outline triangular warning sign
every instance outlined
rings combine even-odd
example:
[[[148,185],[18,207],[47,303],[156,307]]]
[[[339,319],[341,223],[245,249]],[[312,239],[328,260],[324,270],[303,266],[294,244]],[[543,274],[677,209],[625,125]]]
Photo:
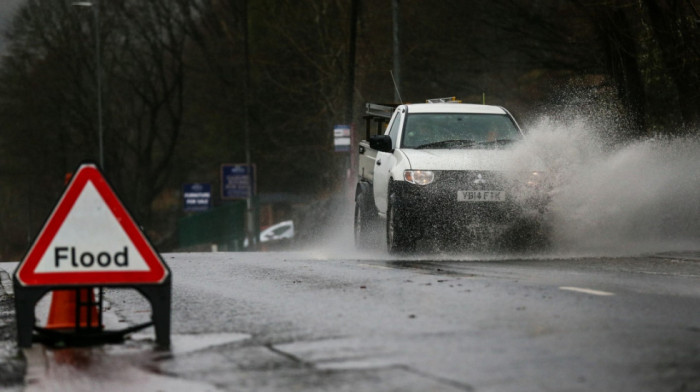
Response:
[[[83,164],[79,168],[27,254],[17,269],[16,277],[23,286],[44,286],[157,284],[163,282],[169,274],[168,268],[133,220],[100,172],[94,164]]]

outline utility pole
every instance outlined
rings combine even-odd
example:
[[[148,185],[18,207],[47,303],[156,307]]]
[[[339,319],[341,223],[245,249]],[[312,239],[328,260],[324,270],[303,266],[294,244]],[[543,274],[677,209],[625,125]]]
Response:
[[[346,105],[345,122],[350,128],[350,138],[351,136],[350,150],[348,153],[347,165],[350,167],[346,170],[346,184],[350,190],[352,187],[352,181],[355,177],[356,162],[356,148],[357,138],[355,134],[354,119],[354,93],[356,53],[356,49],[357,31],[359,0],[352,0],[351,3],[350,29],[349,34],[348,68],[346,94]]]
[[[72,6],[87,7],[91,7],[93,11],[95,35],[96,78],[97,96],[97,120],[99,153],[99,160],[100,170],[104,171],[104,154],[103,131],[102,89],[101,51],[100,34],[100,4],[99,0],[95,0],[91,1],[76,1],[72,2]]]
[[[399,21],[400,17],[399,10],[399,0],[392,0],[392,16],[393,26],[392,31],[393,53],[393,67],[392,76],[395,88],[394,99],[396,103],[401,103],[402,101],[400,93],[401,79],[400,54],[400,36]]]
[[[355,71],[356,53],[357,28],[359,0],[352,0],[351,5],[350,30],[349,38],[348,69],[347,79],[348,81],[346,91],[346,106],[345,123],[349,125],[353,122],[354,94]]]
[[[245,0],[243,6],[243,28],[244,48],[245,66],[244,89],[244,130],[245,156],[248,173],[248,182],[246,202],[246,235],[248,239],[249,246],[253,249],[257,249],[258,243],[255,227],[256,227],[253,198],[253,189],[254,183],[252,167],[250,125],[249,116],[251,95],[250,90],[251,79],[250,74],[249,31],[248,26],[248,0]]]

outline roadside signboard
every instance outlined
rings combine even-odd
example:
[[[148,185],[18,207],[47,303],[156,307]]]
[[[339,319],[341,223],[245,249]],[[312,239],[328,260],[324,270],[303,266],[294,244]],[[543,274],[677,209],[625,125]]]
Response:
[[[50,286],[54,287],[82,285],[104,286],[109,285],[158,284],[166,280],[170,273],[159,255],[150,244],[94,164],[85,164],[80,166],[15,274],[19,283],[24,286]]]
[[[254,195],[256,190],[255,165],[239,164],[221,164],[221,198],[225,200],[230,199],[246,199],[249,195]]]
[[[192,183],[183,185],[183,209],[187,212],[198,212],[207,211],[211,206],[211,184]]]
[[[155,328],[156,344],[165,348],[170,346],[170,317],[172,282],[170,271],[116,195],[94,163],[85,163],[79,166],[27,254],[16,269],[13,278],[18,347],[31,347],[34,338],[54,344],[90,344],[120,341],[129,333],[151,326]],[[120,330],[104,331],[102,323],[102,289],[106,286],[135,288],[151,303],[152,321]],[[53,291],[49,320],[56,319],[45,327],[36,326],[35,305],[49,291]],[[95,302],[93,289],[99,287],[99,300]]]
[[[335,152],[346,152],[350,151],[351,143],[351,129],[349,125],[335,125],[333,132],[334,134],[334,144]]]

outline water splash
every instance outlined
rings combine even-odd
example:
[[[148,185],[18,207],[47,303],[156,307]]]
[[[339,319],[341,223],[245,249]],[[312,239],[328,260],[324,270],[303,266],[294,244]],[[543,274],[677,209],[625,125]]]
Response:
[[[517,148],[517,156],[531,156],[542,160],[548,170],[553,191],[548,219],[552,226],[553,251],[558,252],[617,255],[680,250],[696,250],[700,248],[700,137],[691,136],[642,140],[623,145],[609,142],[608,132],[613,130],[609,124],[603,128],[588,118],[576,117],[564,121],[544,117],[532,126],[528,140]]]

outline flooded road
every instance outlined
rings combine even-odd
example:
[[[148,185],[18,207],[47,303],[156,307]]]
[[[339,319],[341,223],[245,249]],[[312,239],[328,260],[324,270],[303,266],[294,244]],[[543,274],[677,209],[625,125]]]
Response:
[[[697,137],[661,138],[611,145],[605,135],[606,124],[577,118],[561,121],[544,118],[530,127],[529,139],[515,148],[514,169],[535,156],[546,164],[553,197],[546,217],[552,226],[551,247],[541,254],[501,254],[470,252],[426,252],[403,257],[388,256],[382,247],[358,252],[352,245],[352,206],[341,212],[335,228],[322,227],[321,245],[296,252],[170,253],[162,256],[173,272],[172,349],[157,351],[152,328],[130,336],[123,344],[85,348],[48,349],[38,344],[25,351],[26,376],[6,336],[3,362],[8,385],[18,391],[100,391],[125,390],[154,391],[507,391],[700,391],[700,212],[700,143]],[[105,292],[108,325],[135,326],[150,320],[150,304],[135,291],[110,289]],[[11,322],[11,301],[3,293],[5,322]]]
[[[156,351],[152,329],[131,336],[124,344],[80,349],[49,350],[37,344],[25,352],[28,362],[26,391],[71,390],[306,391],[348,390],[471,391],[615,390],[620,391],[696,390],[700,389],[700,252],[656,254],[611,258],[587,257],[444,255],[440,257],[388,258],[381,252],[354,255],[349,258],[317,252],[164,254],[175,278],[172,314],[173,350]],[[111,289],[106,291],[109,311],[119,323],[138,324],[149,317],[149,305],[135,291]]]

